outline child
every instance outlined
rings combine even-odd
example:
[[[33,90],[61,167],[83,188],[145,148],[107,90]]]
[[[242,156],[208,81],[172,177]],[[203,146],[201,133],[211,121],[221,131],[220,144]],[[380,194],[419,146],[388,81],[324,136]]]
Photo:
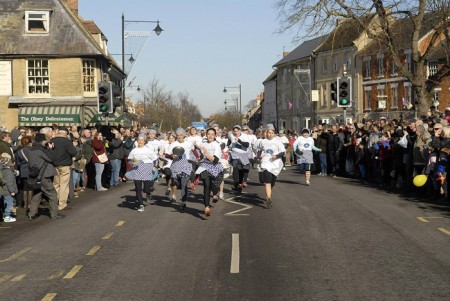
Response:
[[[4,213],[3,218],[4,222],[14,222],[17,220],[12,216],[11,216],[14,204],[14,197],[18,192],[18,188],[16,182],[16,178],[15,174],[13,170],[13,164],[12,159],[10,155],[6,153],[2,153],[0,160],[0,168],[3,180],[1,184],[2,184],[2,188],[3,192],[2,192],[5,209],[4,207]]]

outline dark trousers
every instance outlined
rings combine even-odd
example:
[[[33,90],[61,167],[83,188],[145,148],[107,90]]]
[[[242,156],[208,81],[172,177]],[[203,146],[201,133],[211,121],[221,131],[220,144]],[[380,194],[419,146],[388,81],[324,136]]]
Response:
[[[205,175],[203,179],[204,192],[203,196],[203,200],[205,207],[209,207],[210,205],[210,200],[211,190],[213,193],[213,195],[217,195],[219,193],[220,187],[220,183],[221,183],[223,179],[223,175],[219,174],[218,178],[214,178],[209,175]]]
[[[151,193],[151,189],[153,185],[153,181],[148,181],[134,180],[135,188],[136,192],[136,196],[139,203],[139,205],[143,205],[143,199],[142,192],[146,192],[144,193],[149,194]]]
[[[249,173],[249,169],[250,165],[244,165],[238,160],[232,160],[233,172],[233,177],[234,185],[237,186],[240,184],[242,184],[247,178]]]
[[[33,191],[33,196],[31,200],[30,208],[29,212],[29,216],[33,216],[37,214],[39,206],[43,199],[45,199],[48,201],[50,208],[50,217],[55,217],[58,213],[58,204],[57,193],[54,187],[53,182],[53,178],[43,178],[41,181],[41,189]]]

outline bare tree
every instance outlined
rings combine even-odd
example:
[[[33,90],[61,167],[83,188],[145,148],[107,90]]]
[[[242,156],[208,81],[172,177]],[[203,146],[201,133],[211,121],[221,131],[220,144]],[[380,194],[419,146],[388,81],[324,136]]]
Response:
[[[197,105],[194,104],[192,100],[189,99],[189,94],[186,92],[182,93],[178,93],[178,116],[179,126],[185,128],[190,125],[193,121],[200,121],[202,118],[201,114]]]
[[[449,54],[450,44],[449,33],[450,21],[448,17],[450,9],[449,0],[413,0],[409,1],[391,0],[336,0],[332,1],[326,0],[277,0],[276,5],[279,12],[280,33],[297,28],[297,40],[302,33],[302,39],[314,37],[330,32],[335,25],[337,19],[351,19],[365,29],[367,36],[385,47],[390,54],[400,73],[408,79],[412,84],[418,97],[416,107],[419,114],[426,114],[431,103],[431,94],[435,87],[446,77],[450,75],[450,58]],[[412,52],[412,61],[417,68],[408,69],[403,63],[401,54],[404,49],[397,42],[399,35],[409,34],[400,30],[398,24],[407,24],[410,31],[410,43],[408,47]],[[444,59],[439,65],[439,69],[435,76],[428,79],[425,67],[431,53],[439,51]],[[376,28],[367,26],[367,18],[376,18]],[[427,42],[419,43],[426,34]]]
[[[225,127],[228,129],[232,129],[233,125],[240,124],[241,120],[241,117],[238,111],[234,110],[223,110],[223,111],[216,113],[211,116],[211,119],[215,120],[218,123],[221,128]]]
[[[141,125],[146,126],[155,123],[160,127],[166,120],[171,118],[166,113],[166,108],[171,105],[172,100],[172,96],[170,91],[166,91],[164,85],[160,84],[158,79],[154,78],[148,85],[146,89],[144,90],[143,95],[142,107],[143,113],[140,117],[140,121]]]

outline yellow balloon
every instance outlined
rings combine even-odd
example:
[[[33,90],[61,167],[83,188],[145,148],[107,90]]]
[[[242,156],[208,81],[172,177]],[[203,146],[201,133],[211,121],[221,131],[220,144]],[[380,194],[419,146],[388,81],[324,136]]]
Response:
[[[423,174],[415,176],[413,180],[413,184],[417,187],[422,187],[427,181],[427,176]]]

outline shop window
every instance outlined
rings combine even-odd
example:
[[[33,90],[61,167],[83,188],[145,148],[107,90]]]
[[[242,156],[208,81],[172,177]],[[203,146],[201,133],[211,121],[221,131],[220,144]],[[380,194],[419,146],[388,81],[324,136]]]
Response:
[[[28,94],[49,94],[50,81],[49,72],[48,60],[27,60],[27,74],[28,90]]]

